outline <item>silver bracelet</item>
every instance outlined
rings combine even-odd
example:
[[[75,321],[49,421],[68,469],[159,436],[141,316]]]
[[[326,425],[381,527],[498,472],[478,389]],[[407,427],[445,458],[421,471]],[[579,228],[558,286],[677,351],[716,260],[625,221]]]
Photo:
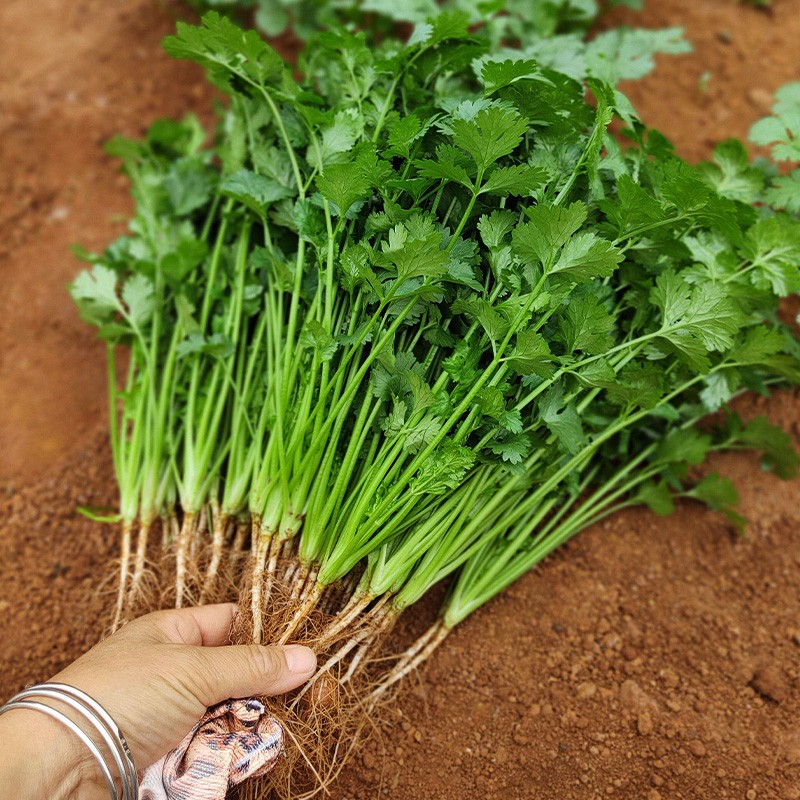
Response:
[[[76,709],[75,702],[82,705],[81,713],[91,722],[109,747],[121,777],[124,795],[124,800],[138,800],[138,779],[133,757],[122,732],[105,709],[89,695],[82,691],[66,684],[47,682],[49,683],[39,685],[38,689],[61,693],[61,701]]]
[[[138,778],[133,759],[122,732],[102,706],[87,694],[69,685],[57,683],[46,683],[33,686],[15,695],[10,701],[0,708],[0,715],[15,708],[35,710],[46,714],[72,731],[88,749],[97,762],[111,795],[112,800],[120,800],[111,771],[100,750],[89,735],[84,731],[64,713],[43,703],[34,701],[30,698],[45,698],[63,703],[81,715],[93,728],[109,749],[121,779],[124,800],[137,800],[139,791]]]

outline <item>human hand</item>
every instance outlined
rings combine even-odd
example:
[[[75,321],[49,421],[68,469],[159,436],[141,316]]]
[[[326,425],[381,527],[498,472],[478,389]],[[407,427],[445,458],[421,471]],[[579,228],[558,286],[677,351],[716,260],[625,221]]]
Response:
[[[209,707],[230,698],[285,694],[308,680],[316,669],[316,657],[310,649],[300,646],[228,645],[230,629],[237,609],[232,603],[171,611],[156,612],[131,622],[51,679],[85,691],[105,708],[125,735],[138,770],[150,765],[179,744]],[[0,718],[0,738],[13,731],[23,751],[11,754],[12,763],[5,776],[0,764],[0,787],[13,787],[4,778],[13,777],[14,799],[45,796],[89,800],[108,797],[108,791],[88,751],[69,732],[35,711],[14,710]],[[43,759],[39,751],[34,763],[40,773],[44,764],[53,766],[27,791],[35,770],[20,770],[20,766],[29,760],[30,752],[24,749],[29,738],[41,750],[44,741],[59,750]],[[0,798],[5,799],[4,788],[0,788]],[[10,754],[6,749],[4,763]]]

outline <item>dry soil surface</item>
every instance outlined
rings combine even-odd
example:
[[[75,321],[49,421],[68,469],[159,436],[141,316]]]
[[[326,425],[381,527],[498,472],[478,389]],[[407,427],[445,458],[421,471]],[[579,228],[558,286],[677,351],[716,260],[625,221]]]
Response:
[[[458,629],[399,698],[382,725],[332,790],[333,800],[460,800],[464,797],[533,800],[800,799],[800,516],[797,481],[782,484],[747,456],[728,456],[713,466],[736,480],[751,527],[742,540],[719,518],[688,503],[666,521],[642,511],[618,516],[586,533]],[[208,118],[211,97],[197,70],[163,56],[158,41],[171,30],[178,6],[149,0],[4,0],[0,8],[0,588],[0,697],[50,674],[94,642],[105,624],[109,597],[96,587],[116,549],[116,532],[75,515],[77,504],[113,504],[113,481],[103,429],[104,375],[102,348],[74,314],[64,288],[79,266],[66,250],[75,241],[97,249],[121,232],[130,203],[113,161],[102,154],[101,143],[115,133],[137,135],[156,117],[194,112]],[[688,57],[661,59],[655,75],[628,89],[645,119],[669,135],[688,159],[705,158],[716,141],[742,135],[769,108],[775,88],[799,76],[800,2],[777,0],[767,12],[728,0],[651,0],[637,23],[650,26],[683,25],[696,50]],[[744,414],[764,413],[800,436],[800,394],[788,392],[742,405]]]

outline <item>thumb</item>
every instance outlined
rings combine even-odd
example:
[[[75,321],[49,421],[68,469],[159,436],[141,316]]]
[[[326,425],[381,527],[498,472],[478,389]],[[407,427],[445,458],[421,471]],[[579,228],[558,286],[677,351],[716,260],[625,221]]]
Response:
[[[316,670],[317,659],[313,651],[307,647],[299,645],[282,646],[236,645],[217,647],[188,647],[185,679],[203,705],[209,707],[231,698],[243,698],[260,695],[272,696],[287,693],[309,680]]]

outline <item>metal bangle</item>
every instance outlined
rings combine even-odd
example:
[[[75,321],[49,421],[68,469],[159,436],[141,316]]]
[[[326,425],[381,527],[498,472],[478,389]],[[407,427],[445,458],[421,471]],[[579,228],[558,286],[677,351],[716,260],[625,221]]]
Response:
[[[86,693],[67,684],[49,682],[31,686],[13,697],[7,704],[0,709],[0,714],[13,708],[25,708],[41,711],[69,728],[88,748],[100,767],[111,794],[112,800],[120,800],[111,772],[104,756],[89,736],[65,714],[43,703],[30,701],[33,697],[45,698],[62,703],[81,715],[97,732],[109,749],[120,776],[124,800],[138,800],[139,788],[138,776],[132,755],[122,732],[108,712],[99,703]]]
[[[48,682],[39,686],[54,689],[80,702],[95,715],[111,737],[124,765],[120,770],[126,797],[132,800],[138,800],[139,789],[138,776],[133,757],[126,740],[121,730],[103,706],[86,693],[67,684]]]
[[[122,782],[124,800],[136,800],[138,792],[136,781],[136,774],[132,758],[122,735],[115,723],[100,704],[81,691],[64,684],[48,683],[34,686],[19,693],[14,699],[21,700],[35,697],[46,698],[63,703],[81,715],[98,733],[109,749]]]
[[[17,700],[13,698],[0,709],[0,715],[15,709],[27,709],[41,712],[62,724],[75,734],[91,753],[97,761],[110,792],[112,800],[120,800],[111,773],[100,751],[88,735],[65,714],[42,703],[28,700]]]

